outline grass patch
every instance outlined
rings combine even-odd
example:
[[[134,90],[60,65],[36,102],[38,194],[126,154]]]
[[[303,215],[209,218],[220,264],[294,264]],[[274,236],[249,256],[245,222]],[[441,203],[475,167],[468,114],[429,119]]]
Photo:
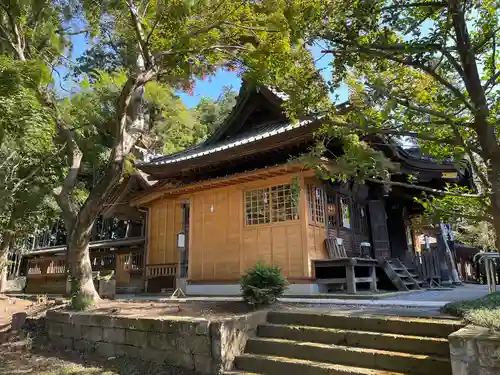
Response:
[[[475,300],[454,302],[445,305],[442,310],[445,313],[462,318],[465,323],[485,327],[496,330],[500,330],[500,292],[496,292]]]

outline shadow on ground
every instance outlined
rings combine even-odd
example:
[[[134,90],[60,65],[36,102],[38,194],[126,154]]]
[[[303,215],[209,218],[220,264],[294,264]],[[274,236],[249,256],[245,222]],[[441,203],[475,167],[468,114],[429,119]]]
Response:
[[[3,337],[0,337],[0,374],[7,375],[31,374],[36,375],[195,375],[194,373],[169,366],[136,359],[118,358],[104,358],[88,353],[84,355],[73,351],[56,349],[50,346],[44,331],[44,317],[33,318],[28,319],[22,331],[16,334],[10,330],[3,332]]]

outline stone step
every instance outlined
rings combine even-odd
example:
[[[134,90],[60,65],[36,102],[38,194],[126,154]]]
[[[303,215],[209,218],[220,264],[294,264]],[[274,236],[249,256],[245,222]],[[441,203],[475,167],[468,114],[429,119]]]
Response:
[[[407,373],[399,373],[349,366],[328,363],[316,362],[305,360],[288,358],[273,356],[266,356],[251,354],[244,354],[235,358],[236,366],[241,371],[250,371],[268,375],[282,375],[286,374],[295,375],[411,375]]]
[[[321,362],[332,363],[347,366],[356,366],[371,369],[390,371],[420,375],[451,375],[451,365],[449,360],[445,358],[388,351],[373,349],[321,344],[313,342],[301,342],[281,339],[259,338],[253,338],[247,341],[246,352],[250,354],[267,355]]]
[[[447,339],[441,338],[433,338],[385,333],[339,329],[323,328],[307,326],[277,325],[275,324],[267,324],[258,327],[258,336],[265,338],[274,338],[306,342],[310,342],[376,349],[403,352],[415,354],[432,355],[444,357],[449,357],[449,344]]]
[[[417,336],[440,338],[446,338],[452,333],[464,326],[457,320],[452,320],[421,318],[397,317],[383,316],[363,314],[346,316],[339,313],[330,313],[326,314],[303,312],[285,312],[271,311],[268,315],[268,322],[274,324],[309,326],[329,328],[336,328],[350,330],[355,330]]]

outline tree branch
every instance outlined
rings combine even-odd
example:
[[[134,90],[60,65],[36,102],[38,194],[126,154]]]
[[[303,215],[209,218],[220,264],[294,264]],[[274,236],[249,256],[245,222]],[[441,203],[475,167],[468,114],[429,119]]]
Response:
[[[431,68],[423,64],[414,61],[410,58],[402,59],[395,56],[376,49],[372,49],[370,45],[365,46],[352,42],[332,40],[332,42],[347,46],[354,47],[357,52],[379,57],[385,59],[398,63],[405,66],[412,66],[428,74],[454,94],[459,99],[474,113],[474,108],[460,90],[437,73]],[[326,50],[322,53],[330,53],[335,54],[339,51],[333,50]]]
[[[387,185],[398,186],[423,191],[437,195],[441,195],[454,196],[468,198],[484,198],[484,196],[479,194],[457,193],[438,189],[396,181],[388,180],[384,180],[376,178],[368,177],[362,178],[366,181]],[[326,165],[327,171],[332,171],[339,170],[339,166],[336,162],[331,160],[327,158],[321,158],[327,163],[322,163],[324,168]],[[343,170],[348,174],[352,174],[354,171]]]
[[[486,91],[491,87],[489,86],[493,87],[496,83],[497,80],[500,76],[500,71],[497,72],[489,78],[483,87],[483,90]]]
[[[415,132],[397,129],[393,129],[373,127],[369,127],[348,123],[339,122],[335,121],[328,121],[328,125],[329,124],[336,126],[360,131],[364,133],[377,134],[389,135],[398,136],[406,136],[431,142],[442,143],[440,144],[458,145],[457,141],[453,140],[453,138],[438,138],[428,134],[423,134]]]
[[[201,50],[201,51],[197,49],[183,49],[172,51],[165,51],[155,54],[155,58],[166,56],[171,56],[181,54],[193,53],[197,53],[199,52],[200,54],[210,50],[248,50],[246,47],[238,45],[213,45],[215,46],[206,47]]]
[[[28,174],[28,175],[18,181],[14,186],[12,190],[12,194],[14,194],[22,185],[33,177],[34,177],[37,172],[41,169],[41,164],[31,170]]]
[[[473,154],[472,149],[468,146],[460,133],[459,129],[455,126],[451,125],[455,136],[460,145],[464,148],[469,158],[473,169],[483,185],[484,189],[488,189],[492,186],[488,181],[486,176],[482,173],[477,164]]]
[[[131,17],[131,21],[135,30],[138,44],[145,62],[146,68],[150,68],[154,65],[153,57],[150,52],[148,42],[147,44],[147,39],[150,39],[145,37],[143,28],[139,18],[138,10],[135,4],[133,4],[132,0],[127,0],[126,3]]]
[[[382,8],[382,10],[404,9],[419,7],[446,7],[447,3],[443,1],[441,2],[438,1],[434,2],[418,2],[407,4],[396,4]]]
[[[258,31],[275,32],[279,32],[279,30],[264,28],[266,27],[247,26],[239,24],[232,22],[226,21],[222,21],[222,24],[224,24],[235,27],[251,31]]]
[[[15,150],[13,151],[12,151],[9,155],[0,165],[0,170],[3,169],[4,165],[6,165],[7,162],[15,156],[16,152]]]
[[[453,118],[448,115],[447,114],[423,107],[410,103],[409,99],[403,99],[397,96],[395,96],[387,90],[369,83],[366,84],[373,89],[394,100],[399,104],[410,109],[415,111],[433,116],[448,121],[454,121]]]
[[[70,29],[71,28],[68,28],[64,29],[56,30],[56,33],[59,34],[70,36],[74,36],[82,34],[89,34],[91,30],[89,29],[85,29],[73,31],[66,31]]]
[[[11,46],[14,50],[18,56],[19,60],[25,61],[24,48],[25,48],[23,35],[20,33],[19,26],[16,22],[11,12],[11,9],[6,5],[0,3],[6,14],[10,24],[12,31],[14,39],[10,38],[9,42]],[[5,33],[5,29],[1,31]]]
[[[363,180],[381,184],[386,184],[394,186],[397,186],[414,189],[431,193],[437,195],[454,196],[458,197],[471,198],[484,198],[484,196],[478,194],[458,193],[437,189],[432,188],[424,186],[417,185],[396,181],[389,181],[367,177]]]

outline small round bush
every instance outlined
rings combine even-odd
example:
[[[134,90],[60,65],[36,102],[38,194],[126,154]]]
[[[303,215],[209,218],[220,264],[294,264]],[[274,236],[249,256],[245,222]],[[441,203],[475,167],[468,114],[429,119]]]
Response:
[[[248,304],[259,306],[270,305],[276,302],[277,298],[283,295],[288,286],[287,278],[282,275],[281,270],[278,266],[267,265],[262,262],[258,262],[255,267],[248,270],[246,274],[241,277],[240,284],[243,298]]]

